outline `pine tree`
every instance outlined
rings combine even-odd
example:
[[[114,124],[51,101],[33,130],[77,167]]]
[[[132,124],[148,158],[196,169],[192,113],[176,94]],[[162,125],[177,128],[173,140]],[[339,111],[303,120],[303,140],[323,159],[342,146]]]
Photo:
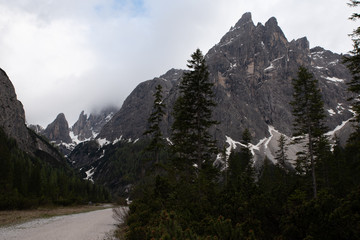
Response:
[[[152,112],[150,115],[148,119],[148,126],[149,124],[148,130],[144,132],[144,135],[149,135],[151,136],[151,140],[147,150],[151,151],[155,153],[156,162],[158,165],[159,161],[159,154],[160,150],[164,145],[164,143],[160,127],[160,124],[165,113],[164,114],[165,105],[163,102],[162,90],[162,86],[160,84],[156,86],[154,95],[154,100]]]
[[[284,135],[282,134],[281,134],[278,140],[278,150],[274,153],[276,153],[275,159],[277,160],[277,165],[278,165],[285,170],[287,169],[287,165],[286,167],[288,161],[288,157],[286,152],[288,149],[286,142],[286,139]]]
[[[306,141],[307,151],[298,153],[302,162],[299,161],[304,169],[309,167],[312,175],[314,199],[317,197],[317,186],[315,169],[316,159],[316,154],[319,150],[319,141],[324,139],[326,130],[324,123],[325,116],[322,98],[318,85],[318,81],[314,77],[305,67],[301,66],[299,69],[297,79],[293,79],[292,83],[294,88],[293,101],[290,103],[292,107],[292,113],[294,117],[294,131],[295,143]]]
[[[171,138],[173,145],[173,149],[177,156],[177,167],[185,168],[190,172],[201,169],[203,164],[207,165],[211,161],[213,154],[217,152],[215,143],[208,131],[210,127],[217,123],[212,118],[212,109],[215,105],[212,89],[213,83],[209,82],[209,74],[202,51],[198,49],[191,55],[192,60],[188,60],[188,66],[191,70],[185,73],[179,87],[180,89],[180,95],[174,105],[173,113],[174,119]]]
[[[351,55],[344,58],[344,62],[347,66],[353,76],[351,81],[348,84],[348,90],[354,94],[353,98],[351,98],[352,102],[352,109],[355,113],[356,131],[360,134],[360,27],[356,28],[351,35],[350,33],[353,43],[353,49],[354,50],[350,51]],[[360,1],[350,0],[351,3],[349,5],[352,7],[356,7],[360,5]],[[350,19],[356,21],[354,20],[360,19],[360,14],[354,12],[350,18]]]
[[[245,129],[242,136],[242,141],[245,146],[241,146],[240,152],[237,153],[233,151],[230,153],[229,160],[229,180],[230,186],[238,191],[241,189],[245,189],[254,182],[255,177],[254,174],[253,162],[252,160],[253,156],[250,150],[249,146],[251,139],[251,135],[248,129]]]

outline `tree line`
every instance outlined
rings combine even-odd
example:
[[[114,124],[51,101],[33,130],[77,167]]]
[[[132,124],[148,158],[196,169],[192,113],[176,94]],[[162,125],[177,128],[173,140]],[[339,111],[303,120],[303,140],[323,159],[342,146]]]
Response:
[[[298,153],[295,166],[290,163],[286,153],[288,143],[283,135],[279,138],[275,165],[268,159],[264,159],[264,164],[259,171],[255,171],[250,147],[251,133],[245,129],[242,138],[243,145],[238,152],[232,151],[228,157],[223,152],[218,150],[207,130],[218,122],[212,120],[211,112],[215,104],[205,59],[200,50],[196,50],[188,62],[189,72],[185,73],[179,87],[181,93],[173,108],[174,122],[172,126],[171,145],[165,143],[160,130],[159,123],[165,107],[162,102],[161,86],[156,87],[153,111],[149,119],[149,130],[145,133],[150,139],[151,143],[147,149],[153,155],[151,166],[133,192],[134,200],[130,206],[130,213],[126,220],[126,239],[360,239],[360,233],[360,144],[360,111],[358,98],[360,94],[360,28],[353,33],[354,44],[353,55],[346,57],[345,62],[354,76],[349,85],[349,90],[355,95],[352,107],[354,113],[354,131],[343,148],[335,138],[335,144],[331,145],[326,135],[325,117],[322,98],[317,81],[309,70],[300,65],[297,77],[293,79],[293,99],[291,103],[294,119],[294,143],[304,142],[304,149]],[[224,166],[215,161],[218,154],[222,152]],[[359,1],[351,1],[353,6],[360,5]],[[354,14],[353,18],[360,18],[359,14]]]
[[[110,201],[111,197],[109,191],[103,187],[82,179],[74,171],[69,168],[49,165],[50,164],[36,157],[30,156],[18,148],[16,140],[9,138],[0,127],[0,210],[11,209],[24,209],[37,207],[41,205],[57,205],[86,204],[90,201],[95,202],[103,202]]]

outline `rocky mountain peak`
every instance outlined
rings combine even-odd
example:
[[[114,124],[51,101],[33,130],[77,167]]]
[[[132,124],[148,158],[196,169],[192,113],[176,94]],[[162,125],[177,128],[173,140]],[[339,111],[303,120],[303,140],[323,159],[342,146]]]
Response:
[[[298,48],[303,49],[307,51],[310,51],[310,44],[307,38],[308,37],[304,37],[300,38],[296,40],[295,39],[295,44]]]
[[[104,109],[97,113],[91,113],[88,117],[88,115],[84,113],[84,111],[81,112],[77,121],[71,128],[71,130],[74,136],[76,141],[83,141],[95,138],[98,133],[99,133],[101,129],[113,116],[118,110],[116,107],[108,107]]]
[[[53,122],[48,125],[43,134],[51,141],[57,143],[72,143],[72,139],[70,137],[69,132],[69,128],[68,123],[63,113],[59,113]]]
[[[251,13],[245,13],[241,18],[205,56],[210,73],[210,78],[215,84],[214,92],[216,96],[217,106],[214,110],[214,118],[220,122],[213,134],[223,145],[227,138],[239,141],[245,128],[250,130],[254,143],[270,136],[269,125],[290,137],[292,132],[292,117],[290,103],[292,96],[291,80],[296,77],[299,66],[303,65],[310,69],[319,80],[321,89],[324,96],[325,107],[331,113],[339,113],[329,116],[328,125],[332,129],[352,116],[348,108],[345,80],[351,77],[345,66],[341,65],[340,56],[328,51],[321,51],[315,54],[310,52],[309,43],[306,37],[289,42],[274,17],[270,18],[265,25],[259,24],[255,26],[251,18]],[[147,118],[151,110],[152,94],[157,83],[164,84],[164,102],[168,109],[164,117],[162,131],[166,137],[170,135],[170,128],[172,121],[171,111],[174,101],[178,95],[177,83],[170,83],[163,80],[170,76],[171,70],[159,78],[144,82],[138,85],[125,101],[121,109],[108,124],[106,124],[98,136],[113,141],[120,138],[133,139],[140,138],[146,127]],[[336,112],[336,108],[342,109],[342,111]]]
[[[265,24],[265,27],[268,28],[276,28],[278,27],[278,23],[276,18],[275,17],[271,17]]]
[[[15,138],[21,149],[28,150],[27,143],[29,138],[29,134],[25,124],[25,114],[22,103],[18,99],[13,85],[6,73],[0,68],[0,126],[10,137]]]
[[[21,103],[17,98],[14,87],[6,73],[0,68],[0,126],[9,137],[15,139],[20,149],[33,156],[36,156],[45,160],[52,164],[64,163],[62,158],[58,151],[42,138],[39,137],[34,131],[30,131],[27,127],[25,123],[25,113],[23,107]]]
[[[252,16],[251,12],[247,12],[246,14],[245,12],[235,25],[234,29],[235,28],[240,28],[244,26],[245,25],[254,25],[253,21],[252,20]]]

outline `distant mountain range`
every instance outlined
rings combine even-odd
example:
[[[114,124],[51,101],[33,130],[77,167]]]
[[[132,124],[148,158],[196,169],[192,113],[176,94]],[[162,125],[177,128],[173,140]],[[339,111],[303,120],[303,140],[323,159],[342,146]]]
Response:
[[[319,81],[327,116],[327,125],[330,130],[336,129],[336,134],[344,140],[348,136],[350,124],[345,124],[352,116],[347,99],[349,95],[346,84],[351,78],[349,71],[342,63],[342,55],[317,47],[310,49],[309,42],[305,37],[296,40],[288,41],[274,17],[269,19],[264,26],[260,23],[254,25],[250,13],[246,13],[242,17],[205,56],[210,73],[210,79],[215,85],[214,89],[217,105],[213,113],[213,118],[221,123],[211,130],[214,136],[219,141],[219,147],[228,147],[236,142],[240,142],[243,131],[248,128],[252,136],[253,150],[262,156],[268,155],[273,160],[273,154],[265,153],[264,143],[270,143],[275,131],[290,137],[292,133],[292,116],[290,104],[292,97],[292,79],[297,77],[297,72],[300,65],[307,67]],[[155,86],[161,84],[163,88],[164,102],[168,107],[161,127],[165,137],[170,137],[170,130],[173,119],[171,115],[174,102],[178,95],[178,85],[184,70],[171,69],[165,74],[157,78],[143,82],[137,86],[124,102],[122,107],[102,129],[96,138],[112,142],[118,139],[140,139],[147,126],[147,119],[151,110]],[[344,129],[341,132],[339,126]]]
[[[77,145],[82,142],[91,140],[95,138],[102,128],[112,117],[118,110],[117,108],[113,107],[107,107],[97,113],[91,113],[89,116],[82,111],[80,114],[78,119],[72,127],[69,127],[68,123],[64,114],[60,113],[53,122],[48,125],[45,129],[38,125],[30,125],[29,127],[37,133],[44,136],[52,143],[59,147],[59,148],[64,155],[68,155],[75,147]]]
[[[299,66],[304,66],[310,70],[318,80],[322,95],[327,116],[328,135],[332,137],[336,134],[344,143],[352,130],[349,121],[353,115],[347,100],[349,96],[346,84],[352,77],[342,62],[343,56],[320,47],[311,48],[306,37],[289,42],[273,16],[264,24],[254,24],[250,13],[245,13],[237,23],[221,38],[220,42],[213,46],[205,56],[210,74],[210,79],[214,84],[215,100],[217,104],[213,112],[214,119],[220,122],[211,132],[221,148],[234,149],[241,144],[243,131],[248,128],[252,137],[251,149],[255,157],[255,164],[261,164],[265,156],[273,161],[280,133],[286,135],[287,139],[291,138],[293,118],[290,105],[292,98],[292,79],[296,78]],[[106,109],[97,114],[88,114],[81,113],[78,121],[70,128],[63,114],[59,114],[55,120],[44,129],[39,126],[30,126],[34,131],[45,136],[50,141],[59,146],[63,153],[69,156],[69,160],[89,178],[89,173],[95,180],[101,178],[101,174],[108,172],[103,159],[110,159],[107,155],[112,153],[111,147],[118,142],[135,142],[142,137],[147,127],[147,119],[151,112],[155,88],[159,83],[162,87],[166,111],[162,122],[161,129],[165,138],[171,137],[172,113],[173,105],[179,94],[179,83],[185,70],[171,69],[163,75],[139,84],[125,100],[120,110],[113,108]],[[12,123],[11,132],[21,142],[25,141],[26,130],[22,106],[14,102],[14,117],[20,120]],[[290,146],[288,155],[294,157],[297,146]],[[4,115],[0,115],[4,123]]]

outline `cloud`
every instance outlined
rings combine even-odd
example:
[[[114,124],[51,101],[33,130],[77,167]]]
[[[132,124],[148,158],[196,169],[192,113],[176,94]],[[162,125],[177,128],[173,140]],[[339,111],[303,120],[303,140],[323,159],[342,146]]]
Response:
[[[219,1],[197,0],[135,0],[64,0],[60,1],[48,0],[0,0],[0,67],[7,72],[15,86],[19,99],[24,103],[28,123],[39,123],[44,126],[51,122],[59,112],[64,112],[70,124],[75,122],[81,110],[89,111],[110,104],[120,107],[123,101],[138,83],[160,75],[172,68],[186,68],[186,61],[197,47],[205,53],[236,23],[243,13],[251,11],[255,23],[260,22],[264,23],[272,16],[276,17],[288,40],[307,36],[312,47],[319,45],[336,52],[346,52],[351,50],[351,39],[347,36],[357,24],[347,20],[354,10],[346,6],[346,1],[330,0],[305,0],[301,1],[287,0],[229,0]]]

